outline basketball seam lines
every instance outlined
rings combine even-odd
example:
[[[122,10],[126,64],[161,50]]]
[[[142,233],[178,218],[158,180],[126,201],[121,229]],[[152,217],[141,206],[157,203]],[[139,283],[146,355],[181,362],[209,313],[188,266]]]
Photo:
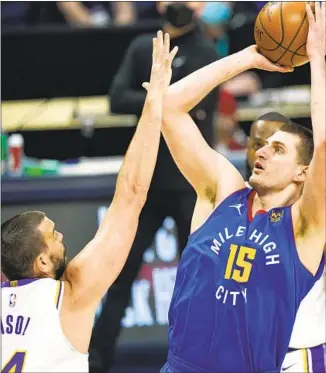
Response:
[[[291,60],[292,65],[293,63],[293,58],[296,56],[307,57],[307,55],[297,53],[293,53]],[[302,45],[298,47],[296,51],[303,47],[303,45],[304,47],[306,43],[302,44]]]
[[[267,36],[275,43],[277,44],[277,47],[273,49],[270,49],[262,48],[269,51],[274,51],[280,47],[282,45],[279,43],[272,37],[271,36],[266,30],[260,18],[260,17],[259,15],[259,20],[262,27]]]
[[[306,13],[304,17],[304,18],[300,25],[300,26],[297,31],[292,40],[288,46],[285,50],[283,54],[279,57],[277,61],[274,62],[276,63],[284,56],[286,52],[290,51],[292,53],[289,49],[295,40],[299,33],[303,24],[304,24],[306,17]],[[292,63],[292,59],[291,57],[291,61]],[[283,20],[282,21],[283,23]]]
[[[284,40],[284,32],[283,17],[283,4],[281,1],[280,8],[280,13],[281,29],[282,32],[281,45]]]
[[[274,51],[278,49],[280,47],[282,47],[282,43],[284,39],[284,31],[282,13],[282,7],[283,3],[281,3],[280,6],[280,17],[281,29],[282,33],[281,36],[281,40],[279,43],[268,33],[263,24],[260,18],[260,14],[258,18],[261,25],[267,36],[274,41],[277,45],[277,47],[273,49],[271,49],[261,48],[267,51]]]
[[[289,48],[293,42],[295,38],[294,38],[288,47],[286,48],[281,45],[284,39],[284,31],[283,24],[282,11],[282,7],[283,3],[281,3],[280,14],[281,12],[281,25],[282,35],[281,42],[279,43],[267,32],[260,18],[259,14],[258,19],[260,23],[263,30],[270,39],[276,44],[277,44],[277,47],[273,49],[269,49],[260,47],[259,48],[266,51],[274,51],[281,47],[281,48],[286,50],[285,51],[282,55],[283,56],[288,51],[292,53],[293,55],[291,59],[291,63],[294,56],[299,56],[304,57],[307,55],[302,55],[298,53],[296,53],[304,44],[302,45],[294,51],[290,50]],[[303,23],[302,23],[299,28],[299,32],[301,28]],[[277,61],[273,61],[271,62],[276,63],[279,59]],[[303,21],[305,21],[306,15],[305,16]],[[296,33],[295,37],[298,35]]]
[[[307,55],[303,55],[296,53],[294,54],[293,55],[291,59],[292,64],[293,63],[293,59],[295,55],[303,56],[307,57]],[[305,43],[303,44],[297,48],[295,52],[296,52],[301,48],[307,44]],[[308,22],[307,20],[307,17],[305,20]],[[309,23],[308,23],[308,27],[309,27]]]
[[[284,51],[286,48],[280,45],[278,48],[272,50],[264,48],[260,46],[259,47],[260,50],[269,51],[274,51],[279,48],[283,49]],[[290,50],[287,51],[291,52],[294,56],[304,57],[308,57],[307,56],[306,54],[302,54],[294,52]],[[302,44],[299,48],[296,49],[298,50],[303,46],[306,44]]]

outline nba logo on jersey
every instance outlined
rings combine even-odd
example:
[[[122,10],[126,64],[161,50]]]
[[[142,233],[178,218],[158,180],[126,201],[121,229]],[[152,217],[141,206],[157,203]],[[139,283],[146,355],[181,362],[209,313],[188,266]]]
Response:
[[[282,218],[284,214],[284,211],[280,209],[273,209],[270,215],[270,221],[273,223],[279,222]]]
[[[10,295],[9,302],[9,306],[12,307],[14,307],[16,304],[16,295],[17,294],[13,293],[11,294]]]

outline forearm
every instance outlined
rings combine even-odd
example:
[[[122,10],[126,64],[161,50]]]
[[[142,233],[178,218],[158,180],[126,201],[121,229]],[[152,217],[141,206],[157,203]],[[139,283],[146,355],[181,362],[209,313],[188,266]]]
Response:
[[[134,136],[130,144],[117,180],[116,193],[117,197],[121,195],[127,197],[139,196],[141,200],[145,200],[150,184],[156,162],[159,144],[162,119],[162,99],[158,97],[153,97],[147,95],[145,102],[143,111]]]
[[[312,58],[310,63],[311,67],[311,115],[315,148],[319,144],[325,142],[326,132],[326,111],[325,107],[326,97],[326,69],[325,60],[324,56],[320,55]]]
[[[165,99],[165,107],[170,108],[177,111],[188,112],[193,108],[211,91],[217,86],[237,75],[253,67],[252,62],[248,55],[247,50],[242,51],[212,63],[194,72],[188,76],[170,86]]]
[[[60,9],[64,16],[67,21],[71,24],[79,26],[87,26],[92,24],[90,13],[88,10],[82,3],[78,2],[57,2],[58,8]]]
[[[113,10],[114,8],[114,13],[115,23],[120,24],[129,24],[135,22],[136,18],[136,14],[135,7],[134,3],[129,1],[121,1],[117,2],[112,2]]]

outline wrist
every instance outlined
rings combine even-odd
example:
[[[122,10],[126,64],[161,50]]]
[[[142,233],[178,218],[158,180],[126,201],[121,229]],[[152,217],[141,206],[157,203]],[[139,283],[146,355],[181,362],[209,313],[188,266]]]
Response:
[[[248,47],[239,52],[238,52],[242,62],[244,70],[248,70],[252,69],[257,68],[256,57],[257,57],[257,53],[256,49],[252,49],[255,47],[251,46],[249,47]]]
[[[154,92],[148,92],[145,102],[144,109],[149,112],[154,111],[160,110],[163,106],[163,97],[164,97],[163,93],[159,92],[158,93]]]

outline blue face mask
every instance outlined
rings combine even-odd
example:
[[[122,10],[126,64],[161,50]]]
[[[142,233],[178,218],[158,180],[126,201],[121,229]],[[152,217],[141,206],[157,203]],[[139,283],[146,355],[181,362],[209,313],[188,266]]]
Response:
[[[218,25],[227,23],[230,18],[232,13],[230,7],[226,3],[222,2],[209,2],[207,3],[206,3],[201,15],[201,20],[205,23],[209,25]]]

